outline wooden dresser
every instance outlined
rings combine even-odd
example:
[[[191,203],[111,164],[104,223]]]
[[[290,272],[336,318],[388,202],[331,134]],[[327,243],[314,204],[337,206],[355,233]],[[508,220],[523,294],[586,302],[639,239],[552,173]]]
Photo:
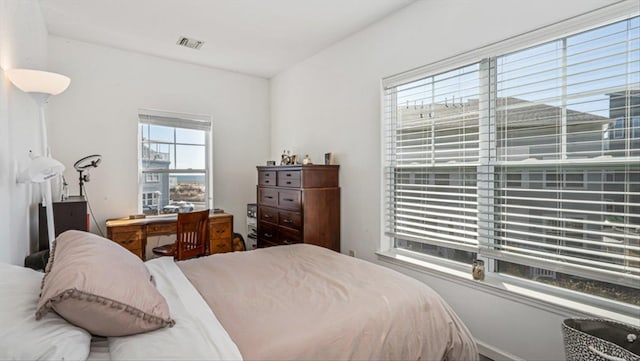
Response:
[[[177,216],[175,214],[163,216],[153,216],[140,219],[132,219],[126,218],[107,220],[107,238],[119,244],[144,260],[146,259],[146,249],[147,237],[151,236],[176,234],[176,228]],[[224,213],[210,214],[209,221],[209,241],[207,254],[229,252],[233,250],[232,238],[233,232],[233,215]]]
[[[258,248],[297,243],[308,243],[328,248],[340,252],[340,195],[338,165],[299,165],[297,166],[258,166],[258,183],[257,187],[258,213]]]

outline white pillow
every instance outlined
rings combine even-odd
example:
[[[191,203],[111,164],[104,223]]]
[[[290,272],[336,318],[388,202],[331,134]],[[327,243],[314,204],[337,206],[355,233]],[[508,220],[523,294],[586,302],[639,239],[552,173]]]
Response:
[[[43,274],[34,270],[4,263],[0,263],[0,360],[86,360],[89,354],[91,336],[87,331],[72,325],[53,312],[48,314],[38,321],[35,320],[36,307],[38,303]]]

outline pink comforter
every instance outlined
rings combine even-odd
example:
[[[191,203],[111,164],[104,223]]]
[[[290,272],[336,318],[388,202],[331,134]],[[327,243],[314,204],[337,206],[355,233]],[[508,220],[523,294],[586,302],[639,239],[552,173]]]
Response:
[[[219,254],[177,263],[179,267],[204,298],[238,347],[245,360],[352,360],[357,359],[380,360],[478,360],[477,348],[468,330],[445,302],[425,284],[387,268],[311,245],[300,244],[259,249],[254,251]]]

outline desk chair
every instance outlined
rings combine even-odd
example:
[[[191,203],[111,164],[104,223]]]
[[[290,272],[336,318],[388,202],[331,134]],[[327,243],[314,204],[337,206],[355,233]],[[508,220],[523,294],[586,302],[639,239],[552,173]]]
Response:
[[[175,244],[165,245],[153,248],[153,253],[160,256],[172,256],[177,260],[183,260],[206,255],[206,250],[208,238],[208,233],[209,209],[201,211],[186,213],[178,213],[177,220],[177,235]]]

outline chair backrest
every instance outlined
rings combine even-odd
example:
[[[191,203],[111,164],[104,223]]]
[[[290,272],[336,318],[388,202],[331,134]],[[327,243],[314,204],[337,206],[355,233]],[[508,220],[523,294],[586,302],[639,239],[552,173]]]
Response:
[[[182,260],[206,255],[206,249],[208,238],[208,230],[209,210],[186,213],[178,213],[177,224],[177,233],[175,259]]]

